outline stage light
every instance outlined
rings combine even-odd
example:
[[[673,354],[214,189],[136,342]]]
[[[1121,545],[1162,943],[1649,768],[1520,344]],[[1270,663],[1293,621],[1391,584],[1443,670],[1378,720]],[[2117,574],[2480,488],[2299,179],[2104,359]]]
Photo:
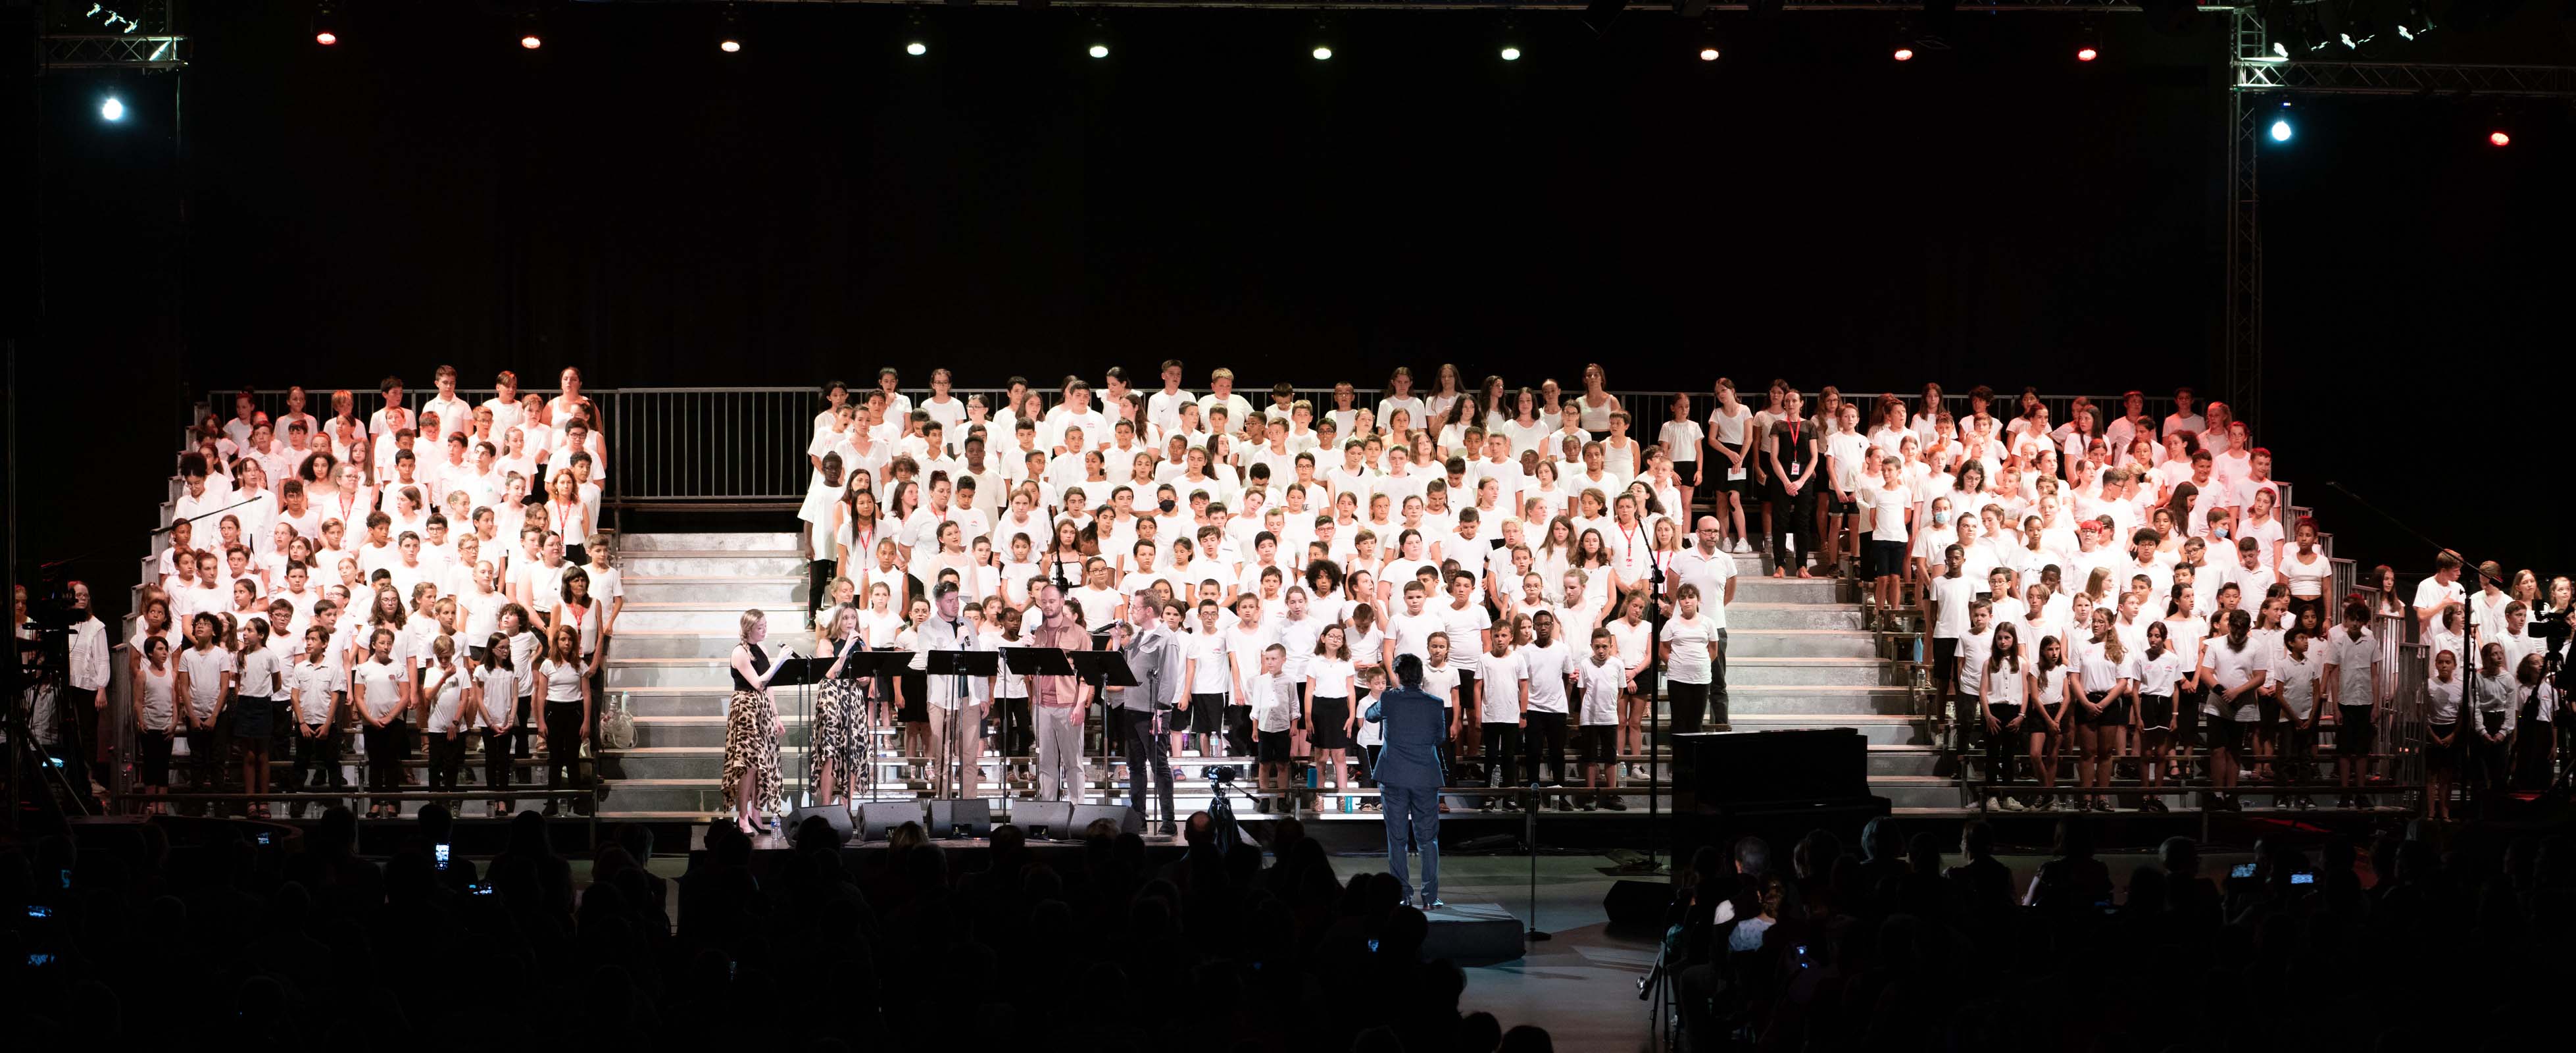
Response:
[[[121,122],[125,115],[125,107],[119,99],[111,95],[102,102],[100,109],[100,114],[103,120],[110,122]]]
[[[333,32],[325,30],[315,33],[315,42],[322,46],[332,46],[338,42],[338,36]]]
[[[1915,56],[1915,51],[1911,46],[1900,45],[1893,50],[1891,56],[1894,61],[1901,62],[1911,61]]]
[[[2510,145],[2512,141],[2510,134],[2502,130],[2491,131],[2487,138],[2492,145],[2498,147],[2505,147]]]
[[[1317,60],[1330,60],[1333,56],[1333,51],[1329,46],[1317,45],[1311,52],[1313,58]]]
[[[742,45],[738,40],[729,38],[721,41],[718,46],[720,51],[728,54],[739,53],[742,49]]]
[[[1091,58],[1099,59],[1108,57],[1110,50],[1106,44],[1095,44],[1090,45],[1087,52]]]
[[[2278,118],[2269,127],[2269,137],[2276,142],[2287,142],[2293,137],[2294,131],[2292,124],[2285,118]]]
[[[2415,41],[2436,28],[2429,16],[2429,4],[2424,0],[2409,0],[2404,14],[2394,21],[2395,32],[2404,40]]]
[[[732,3],[725,3],[721,10],[718,50],[725,54],[738,54],[744,50],[744,36],[741,31],[738,7]]]
[[[1705,46],[1698,51],[1698,58],[1704,62],[1714,62],[1722,56],[1719,49],[1713,46]]]
[[[532,32],[522,36],[519,41],[521,48],[529,50],[537,50],[543,46],[542,37]]]
[[[2074,55],[2079,62],[2093,62],[2098,56],[2098,49],[2088,46],[2079,48]]]
[[[904,49],[907,54],[913,56],[920,56],[925,55],[928,49],[925,43],[918,41],[907,42]]]
[[[317,0],[312,21],[312,28],[316,45],[327,47],[335,45],[339,38],[337,30],[341,25],[334,0]]]
[[[1500,58],[1505,61],[1516,61],[1523,55],[1519,48],[1511,46],[1503,46],[1499,52]]]

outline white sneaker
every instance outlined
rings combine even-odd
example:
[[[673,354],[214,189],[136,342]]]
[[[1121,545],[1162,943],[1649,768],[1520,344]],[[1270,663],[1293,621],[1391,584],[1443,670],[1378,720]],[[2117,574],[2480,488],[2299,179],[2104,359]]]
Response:
[[[1747,542],[1740,538],[1735,541],[1731,550],[1732,554],[1745,555],[1753,554],[1753,551]]]
[[[2022,812],[2029,809],[2017,798],[2007,796],[2002,798],[1998,806],[2001,810],[2011,812]]]

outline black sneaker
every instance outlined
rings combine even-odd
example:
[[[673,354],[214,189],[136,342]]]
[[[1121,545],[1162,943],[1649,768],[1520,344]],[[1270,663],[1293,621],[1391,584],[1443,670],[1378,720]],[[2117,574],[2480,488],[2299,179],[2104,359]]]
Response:
[[[1604,798],[1601,804],[1602,808],[1614,811],[1622,811],[1629,810],[1623,798],[1618,796],[1609,796]]]

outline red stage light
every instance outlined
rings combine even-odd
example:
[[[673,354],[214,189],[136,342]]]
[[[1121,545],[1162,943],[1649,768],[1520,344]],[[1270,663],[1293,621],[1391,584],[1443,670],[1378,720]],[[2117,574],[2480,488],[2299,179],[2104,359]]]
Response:
[[[1913,48],[1901,46],[1894,50],[1892,57],[1895,61],[1902,62],[1909,61],[1915,56]]]
[[[2493,146],[2502,147],[2510,145],[2511,137],[2507,132],[2499,130],[2490,133],[2488,140]]]
[[[337,35],[329,30],[316,33],[315,40],[318,45],[325,46],[335,45],[337,41]]]
[[[2078,49],[2075,57],[2082,62],[2092,62],[2099,56],[2096,49],[2088,46]]]
[[[541,38],[534,34],[523,35],[519,42],[524,49],[533,50],[540,48],[542,44]]]

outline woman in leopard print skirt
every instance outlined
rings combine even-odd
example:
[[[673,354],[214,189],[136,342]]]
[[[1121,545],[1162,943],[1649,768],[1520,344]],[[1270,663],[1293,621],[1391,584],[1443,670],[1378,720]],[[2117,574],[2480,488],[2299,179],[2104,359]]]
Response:
[[[729,701],[722,791],[726,806],[735,813],[738,827],[746,834],[756,834],[767,820],[762,813],[775,811],[781,806],[783,786],[779,763],[779,746],[784,730],[769,684],[782,665],[773,663],[761,643],[768,632],[764,614],[756,609],[746,611],[741,618],[741,644],[732,652],[730,672],[734,689]]]
[[[836,659],[820,689],[810,749],[820,773],[819,799],[824,804],[841,803],[863,780],[863,679],[840,675],[850,653],[867,649],[859,627],[859,612],[855,606],[845,605],[834,608],[825,627],[830,643],[825,654]]]

